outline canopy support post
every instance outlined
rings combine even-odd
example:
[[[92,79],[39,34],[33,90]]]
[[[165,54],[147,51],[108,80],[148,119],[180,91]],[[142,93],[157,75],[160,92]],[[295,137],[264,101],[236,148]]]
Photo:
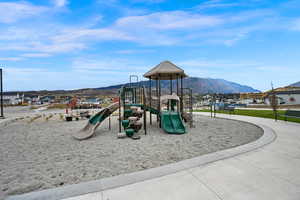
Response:
[[[152,105],[152,80],[150,77],[149,82],[149,90],[150,88],[149,93],[150,91],[149,98],[150,112],[150,125],[152,125],[152,115],[151,111]]]
[[[180,105],[180,111],[182,115],[183,112],[183,78],[181,75],[181,92]]]
[[[156,98],[157,96],[156,102],[158,99],[159,94],[158,89],[158,79],[156,79]],[[157,103],[156,108],[158,111],[159,107],[159,103]],[[156,118],[157,118],[157,122],[159,122],[159,118],[157,117],[159,117],[157,113]]]
[[[173,85],[172,77],[171,75],[170,82],[170,93],[172,96],[173,90],[173,86],[172,83]]]
[[[119,99],[119,133],[121,133],[121,95],[123,94],[120,94]]]
[[[159,81],[159,87],[158,85],[159,89],[159,99],[158,103],[159,107],[158,105],[159,109],[159,126],[161,129],[161,115],[160,117],[161,113],[161,102],[160,104],[161,98],[161,82],[160,77],[158,81]],[[158,78],[160,76],[158,73]]]
[[[144,110],[143,108],[144,120],[144,134],[147,135],[147,121],[146,116],[147,114],[146,109],[145,105],[146,107],[145,100],[143,106]],[[142,92],[143,96],[144,100],[145,98],[145,91],[146,93],[145,88],[141,89],[143,90],[143,94]]]

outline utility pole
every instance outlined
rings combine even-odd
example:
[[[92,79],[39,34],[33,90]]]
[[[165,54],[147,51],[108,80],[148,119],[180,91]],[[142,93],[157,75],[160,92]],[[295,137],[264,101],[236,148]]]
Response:
[[[3,71],[1,67],[0,70],[0,85],[1,83],[0,92],[0,105],[1,103],[0,107],[1,105],[0,109],[1,109],[0,115],[0,119],[3,119],[4,118],[3,109]]]

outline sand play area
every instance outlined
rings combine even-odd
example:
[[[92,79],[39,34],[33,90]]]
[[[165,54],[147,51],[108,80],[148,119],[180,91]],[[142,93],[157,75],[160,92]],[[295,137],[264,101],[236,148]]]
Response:
[[[260,128],[247,123],[222,119],[213,119],[206,117],[197,115],[195,121],[196,128],[191,129],[187,128],[187,134],[179,135],[172,135],[164,133],[163,130],[158,128],[156,122],[151,126],[148,125],[148,135],[144,135],[142,129],[140,132],[141,140],[133,140],[129,138],[121,139],[117,139],[118,126],[116,117],[112,117],[112,131],[108,130],[108,120],[105,120],[97,130],[95,136],[87,140],[81,141],[74,140],[71,135],[82,128],[88,122],[85,120],[66,122],[53,118],[49,121],[39,120],[30,123],[27,119],[13,122],[5,126],[0,125],[0,199],[4,199],[5,196],[19,194],[51,188],[93,180],[160,166],[186,159],[248,143],[257,139],[264,133]]]

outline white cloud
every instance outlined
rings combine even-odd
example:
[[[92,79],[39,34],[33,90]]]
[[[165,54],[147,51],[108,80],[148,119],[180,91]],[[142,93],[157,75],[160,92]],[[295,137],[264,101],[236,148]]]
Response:
[[[117,20],[113,25],[107,28],[117,31],[125,33],[129,36],[132,36],[134,42],[146,45],[168,45],[185,44],[190,43],[191,45],[195,44],[212,42],[232,46],[237,42],[248,37],[250,33],[261,30],[282,29],[282,26],[278,26],[278,19],[275,13],[269,10],[264,9],[262,10],[258,10],[218,15],[201,15],[191,11],[182,11],[158,12],[144,15],[124,17]]]
[[[97,3],[101,4],[104,5],[102,4],[106,5],[110,5],[119,3],[119,0],[97,0]]]
[[[28,52],[25,54],[32,54],[32,52],[45,53],[61,53],[72,52],[88,48],[86,44],[74,41],[70,42],[55,42],[51,41],[43,42],[45,41],[38,42],[40,41],[35,42],[25,41],[26,42],[14,43],[10,43],[4,46],[0,46],[0,50],[5,50],[5,51],[9,50],[14,51]]]
[[[109,41],[114,40],[133,41],[133,42],[156,45],[171,45],[179,42],[180,39],[170,34],[165,34],[160,31],[169,31],[173,30],[180,31],[185,31],[188,29],[195,29],[211,27],[219,24],[222,20],[216,17],[198,15],[180,11],[175,11],[173,12],[165,12],[155,13],[147,15],[126,17],[120,18],[111,26],[103,28],[81,28],[69,29],[57,34],[50,39],[56,43],[67,42],[71,42],[78,41],[76,42],[91,41]]]
[[[61,53],[70,52],[78,50],[86,49],[87,48],[86,44],[77,42],[68,42],[62,43],[54,42],[56,43],[48,44],[38,44],[34,46],[33,46],[32,50],[34,51],[38,51],[48,53]]]
[[[131,3],[147,3],[152,4],[165,2],[167,0],[130,0]],[[98,3],[103,4],[109,5],[110,3],[110,5],[114,4],[116,6],[118,3],[119,5],[121,0],[98,0]],[[119,7],[121,7],[120,4]]]
[[[0,61],[18,61],[23,60],[27,58],[37,58],[50,57],[51,55],[52,54],[44,53],[24,53],[26,54],[17,55],[19,56],[9,57],[0,57]]]
[[[237,23],[250,22],[254,20],[258,20],[263,21],[270,18],[276,18],[277,16],[277,15],[273,10],[267,9],[256,9],[258,10],[253,10],[245,11],[234,14],[226,15],[225,13],[224,17],[226,17],[229,22],[233,23]]]
[[[233,2],[228,3],[217,0],[211,0],[207,1],[201,4],[196,7],[198,9],[207,9],[214,8],[212,9],[219,8],[223,8],[232,7],[239,6],[242,4],[240,3],[236,3],[238,2],[231,3]]]
[[[300,31],[300,18],[296,19],[291,23],[290,28],[292,30],[296,31]]]
[[[292,66],[281,66],[276,64],[261,62],[257,62],[249,60],[229,60],[231,59],[217,60],[209,59],[201,58],[203,59],[178,60],[178,62],[175,61],[176,64],[184,68],[187,74],[191,76],[201,77],[220,78],[227,80],[254,87],[263,91],[269,88],[270,82],[276,80],[276,84],[284,84],[281,86],[287,85],[287,79],[290,82],[296,82],[298,77],[297,76],[299,71],[296,67]],[[281,73],[283,71],[286,73]]]
[[[65,88],[71,87],[67,82],[73,82],[71,78],[74,74],[65,73],[61,72],[56,72],[41,68],[34,68],[25,66],[21,67],[11,67],[7,66],[9,67],[4,67],[3,71],[4,75],[4,82],[7,84],[4,84],[4,90],[6,91],[29,90],[57,88],[60,89],[64,89],[61,87],[62,83],[66,86]],[[64,82],[64,80],[71,80]],[[43,85],[39,84],[43,82]]]
[[[25,53],[27,54],[22,54],[21,57],[32,58],[37,58],[46,57],[50,57],[51,55],[52,54],[42,53]]]
[[[85,72],[90,71],[94,73],[96,71],[117,71],[121,69],[120,63],[115,60],[110,60],[102,61],[91,59],[75,59],[72,64],[72,66],[73,70],[82,72],[85,71]]]
[[[177,62],[178,65],[187,67],[188,68],[220,68],[224,69],[229,68],[251,67],[256,67],[261,65],[261,63],[250,61],[240,61],[222,60],[209,60],[202,58],[204,59],[194,59],[181,61]]]
[[[0,57],[0,61],[18,61],[23,59],[19,57]]]
[[[120,54],[140,54],[147,53],[151,53],[155,52],[155,50],[147,49],[135,49],[137,50],[131,49],[127,49],[129,50],[121,50],[115,51],[115,53]]]
[[[6,67],[4,70],[5,72],[9,74],[13,74],[18,73],[20,76],[25,75],[30,75],[32,73],[43,72],[47,72],[49,71],[41,68],[31,68],[25,67],[21,68],[13,67]]]
[[[68,4],[68,0],[52,0],[55,6],[58,7],[63,7],[67,5]]]
[[[72,61],[72,69],[77,72],[93,73],[97,72],[101,74],[101,73],[106,72],[106,73],[110,72],[119,73],[123,73],[121,72],[128,74],[129,72],[127,71],[137,72],[141,72],[145,71],[146,68],[141,66],[145,66],[145,64],[138,61],[130,61],[126,59],[98,59],[88,58],[90,59],[84,58],[79,58]]]
[[[193,29],[209,27],[215,26],[221,24],[223,20],[218,17],[214,16],[209,16],[194,14],[188,12],[180,11],[174,11],[170,12],[163,12],[153,13],[148,15],[138,16],[132,16],[121,18],[116,22],[115,26],[128,29],[134,28],[135,29],[152,29],[162,30],[185,29]]]
[[[96,28],[80,28],[66,30],[56,35],[51,39],[56,42],[77,41],[102,41],[117,40],[130,41],[147,44],[158,45],[170,45],[180,42],[179,38],[168,33],[164,33],[160,31],[169,31],[173,30],[186,32],[189,29],[198,29],[216,26],[223,22],[220,18],[212,16],[206,16],[180,11],[176,11],[172,12],[164,12],[154,13],[147,15],[125,17],[118,19],[115,23],[108,27],[95,29]]]
[[[77,40],[126,40],[130,40],[134,39],[132,38],[125,33],[111,29],[101,28],[103,29],[94,29],[84,28],[86,29],[81,29],[67,30],[53,37],[53,41],[60,42],[72,41]]]
[[[79,88],[100,87],[115,84],[120,84],[128,81],[128,74],[138,74],[141,76],[149,67],[145,65],[145,63],[134,60],[130,61],[125,59],[85,58],[77,58],[68,66],[64,66],[64,68],[60,70],[55,69],[38,67],[36,68],[26,66],[16,67],[5,66],[4,71],[5,91],[10,90],[25,90],[48,89],[74,89]]]
[[[269,10],[259,10],[219,15],[207,15],[199,14],[192,10],[188,11],[177,11],[157,12],[149,14],[121,17],[111,24],[106,26],[100,27],[97,23],[103,18],[98,16],[90,23],[78,25],[63,25],[51,22],[44,23],[44,26],[36,25],[32,25],[30,29],[26,26],[8,26],[1,30],[0,41],[3,45],[0,46],[0,50],[20,51],[24,54],[53,54],[69,52],[74,52],[89,48],[92,45],[106,41],[127,41],[149,46],[186,45],[197,45],[207,43],[216,43],[231,46],[241,40],[247,38],[250,33],[256,31],[282,27],[277,25],[274,13]],[[129,54],[132,52],[124,51],[118,53],[125,54]],[[218,1],[213,2],[218,4]]]
[[[161,3],[167,1],[165,0],[131,0],[131,2],[136,3]]]
[[[36,6],[31,4],[24,1],[20,2],[0,2],[0,23],[13,23],[19,20],[38,15],[48,10],[48,8],[46,7],[40,6]]]
[[[26,40],[31,39],[29,40],[37,39],[38,34],[39,36],[40,31],[35,30],[35,28],[30,29],[28,28],[21,28],[23,27],[12,25],[14,26],[8,26],[2,29],[0,29],[1,32],[0,37],[0,41],[9,41]]]
[[[37,58],[50,57],[51,55],[52,54],[42,53],[24,53],[26,54],[22,54],[18,56],[12,57],[0,57],[0,61],[17,61],[24,60],[26,58]]]
[[[235,36],[233,38],[224,40],[223,43],[228,46],[232,46],[233,45],[239,41],[243,39],[247,36],[247,32],[242,32],[240,33],[239,33]]]
[[[135,54],[140,52],[137,50],[118,50],[120,51],[116,51],[115,53],[122,54]]]

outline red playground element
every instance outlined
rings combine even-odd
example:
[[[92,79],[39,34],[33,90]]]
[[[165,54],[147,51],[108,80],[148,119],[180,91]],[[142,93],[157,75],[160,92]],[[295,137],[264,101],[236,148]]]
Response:
[[[113,99],[113,103],[115,103],[119,102],[119,98],[118,97],[114,97]]]
[[[77,103],[77,97],[76,96],[74,97],[73,98],[68,105],[69,108],[74,109],[76,107]]]

